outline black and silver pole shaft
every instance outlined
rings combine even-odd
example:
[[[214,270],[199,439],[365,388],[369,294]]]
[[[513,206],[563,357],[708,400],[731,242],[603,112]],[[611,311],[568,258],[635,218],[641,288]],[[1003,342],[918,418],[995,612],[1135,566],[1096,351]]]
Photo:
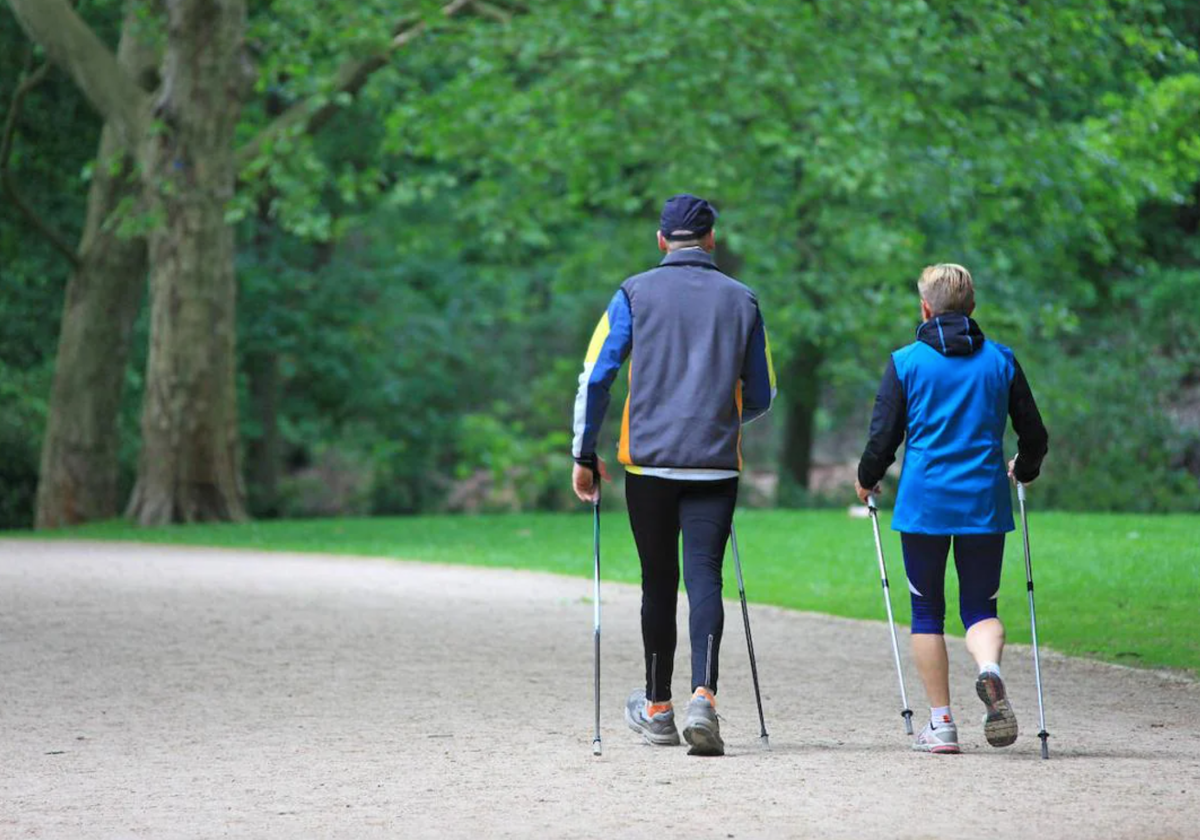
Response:
[[[739,593],[750,662],[752,678],[758,714],[760,721],[760,740],[765,748],[769,749],[769,737],[766,729],[758,675],[756,659],[748,614],[748,608],[735,528],[731,522],[731,529],[730,536]]]
[[[1039,708],[1040,729],[1038,736],[1041,742],[1042,759],[1049,759],[1048,742],[1049,734],[1046,728],[1036,618],[1029,535],[1026,511],[1025,486],[1018,481],[1017,490],[1022,524],[1025,565],[1027,580],[1027,591],[1030,614],[1033,657]]]
[[[884,558],[876,503],[873,496],[868,496],[867,504],[872,521],[883,593],[892,646],[897,673],[902,704],[902,714],[907,734],[913,735],[912,714],[907,698],[892,607],[890,599],[890,588]]]
[[[602,752],[600,728],[600,681],[601,659],[601,607],[600,584],[600,511],[599,476],[596,475],[596,497],[593,504],[594,518],[594,586],[593,591],[594,613],[594,722],[593,755],[599,756]]]

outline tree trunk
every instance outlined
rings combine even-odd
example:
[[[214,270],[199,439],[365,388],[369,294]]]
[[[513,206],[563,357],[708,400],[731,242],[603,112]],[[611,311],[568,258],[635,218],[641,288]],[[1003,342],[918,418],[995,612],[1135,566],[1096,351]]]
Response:
[[[131,188],[128,168],[123,164],[119,173],[110,177],[103,162],[115,151],[112,129],[103,129],[99,164],[89,196],[88,214],[80,262],[67,287],[37,494],[36,528],[54,528],[118,515],[117,483],[119,442],[118,419],[132,328],[142,297],[146,274],[146,245],[144,239],[120,239],[102,228],[103,222]]]
[[[117,516],[119,508],[117,493],[119,438],[118,421],[133,324],[141,304],[147,269],[146,242],[140,238],[119,238],[107,223],[120,202],[136,195],[139,187],[133,172],[133,157],[126,153],[122,137],[112,124],[104,125],[88,201],[85,228],[79,250],[79,261],[67,286],[37,492],[36,528],[53,528]],[[117,62],[135,77],[152,87],[157,64],[156,53],[133,37],[138,23],[132,14],[124,22]]]
[[[232,143],[244,86],[242,42],[245,18],[244,0],[175,0],[167,3],[168,34],[161,95],[155,108],[166,129],[147,137],[142,154],[145,192],[162,222],[149,237],[152,303],[150,344],[142,422],[143,441],[137,482],[127,513],[142,525],[245,518],[244,493],[239,464],[235,375],[235,313],[234,236],[223,216],[234,193],[236,175]]]
[[[820,397],[820,366],[823,359],[819,349],[811,343],[800,342],[796,347],[788,364],[783,368],[778,386],[785,413],[785,433],[783,457],[783,478],[798,487],[807,489],[812,461],[812,451],[815,435],[815,417]]]

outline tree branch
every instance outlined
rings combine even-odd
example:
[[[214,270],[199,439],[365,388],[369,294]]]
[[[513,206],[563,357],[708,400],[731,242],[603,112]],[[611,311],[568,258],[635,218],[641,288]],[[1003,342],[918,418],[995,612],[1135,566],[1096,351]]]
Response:
[[[507,10],[499,6],[484,0],[475,0],[473,6],[482,15],[490,18],[503,25],[510,23],[513,15]]]
[[[26,95],[46,77],[50,64],[46,63],[32,71],[32,51],[29,52],[22,81],[15,88],[0,139],[0,184],[10,201],[43,236],[75,267],[79,264],[79,256],[62,235],[39,215],[23,198],[17,190],[10,167],[17,121]]]
[[[126,147],[133,150],[139,140],[148,112],[148,97],[129,74],[121,67],[116,58],[65,0],[7,0],[17,19],[29,38],[44,48],[54,62],[66,71],[105,121],[114,126]]]
[[[380,53],[369,58],[347,62],[341,66],[335,75],[331,95],[323,104],[315,107],[310,98],[293,105],[261,130],[254,138],[237,151],[236,160],[238,168],[242,169],[256,157],[265,145],[294,131],[303,134],[313,134],[325,126],[341,107],[334,99],[339,94],[357,95],[375,72],[388,64],[393,54],[427,30],[428,26],[425,21],[410,21],[400,25],[386,48]],[[440,9],[445,17],[450,18],[477,4],[477,0],[452,0]],[[488,4],[487,16],[504,13]]]

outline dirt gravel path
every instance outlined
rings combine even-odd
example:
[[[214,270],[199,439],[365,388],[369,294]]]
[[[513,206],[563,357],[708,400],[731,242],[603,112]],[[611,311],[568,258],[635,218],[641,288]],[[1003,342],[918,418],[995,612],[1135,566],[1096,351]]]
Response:
[[[902,733],[885,626],[754,606],[752,616],[773,750],[762,752],[737,603],[729,603],[720,707],[729,753],[725,759],[688,758],[686,750],[645,747],[623,726],[622,702],[639,677],[638,595],[634,587],[604,584],[604,757],[591,756],[591,582],[540,574],[353,559],[121,545],[0,540],[0,837],[362,837],[1017,838],[1200,838],[1200,684],[1175,677],[1048,655],[1044,657],[1053,757],[1040,762],[1028,650],[1013,648],[1004,664],[1024,733],[1013,749],[994,751],[983,742],[967,657],[960,642],[950,650],[964,755],[943,758],[912,754]],[[1053,605],[1044,605],[1044,634],[1053,639]],[[916,676],[909,662],[909,693],[921,704]],[[686,672],[686,641],[677,660]]]

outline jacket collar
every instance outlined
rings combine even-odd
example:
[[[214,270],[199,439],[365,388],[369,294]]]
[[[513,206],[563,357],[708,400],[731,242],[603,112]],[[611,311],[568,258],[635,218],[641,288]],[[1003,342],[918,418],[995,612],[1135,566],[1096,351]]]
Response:
[[[968,356],[981,349],[985,341],[984,334],[975,321],[963,313],[943,313],[919,325],[916,333],[918,341],[925,343],[945,356]]]
[[[713,269],[717,269],[716,261],[712,255],[700,248],[687,248],[668,253],[661,261],[659,266],[698,266]]]

